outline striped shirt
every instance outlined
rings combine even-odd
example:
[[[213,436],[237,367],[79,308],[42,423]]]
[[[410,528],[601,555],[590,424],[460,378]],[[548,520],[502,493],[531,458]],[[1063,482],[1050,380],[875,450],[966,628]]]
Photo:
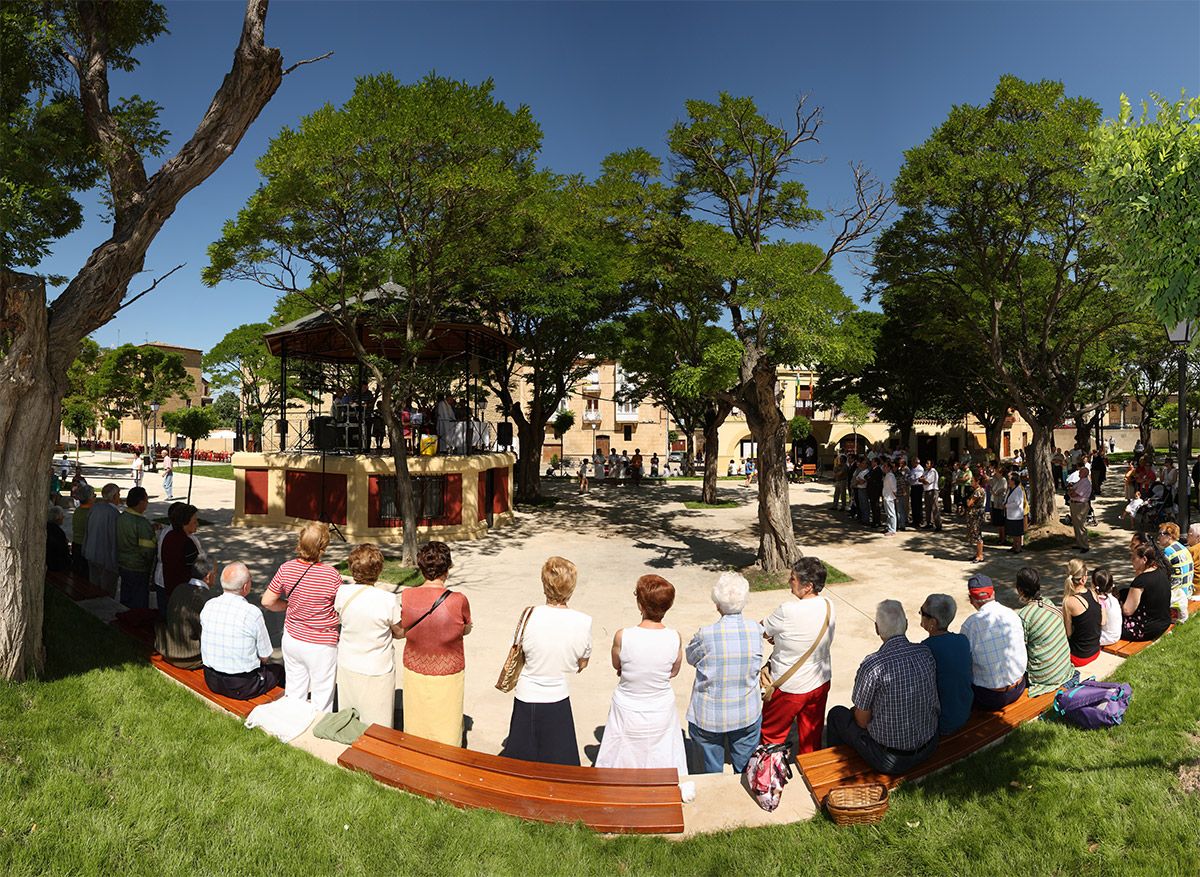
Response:
[[[1034,697],[1056,689],[1072,677],[1075,672],[1070,660],[1070,648],[1061,613],[1055,606],[1044,599],[1040,598],[1017,609],[1023,627],[1028,658],[1027,676],[1030,696]]]
[[[250,672],[261,667],[260,659],[272,655],[272,647],[261,608],[249,603],[239,593],[223,592],[220,596],[207,600],[200,612],[200,648],[203,665],[219,673],[232,674]]]
[[[857,671],[852,696],[854,706],[872,713],[867,729],[870,737],[882,746],[907,752],[918,750],[937,734],[940,705],[936,682],[936,664],[933,654],[925,645],[912,643],[902,634],[885,640],[878,651],[867,656]]]
[[[1173,591],[1183,591],[1190,594],[1193,584],[1193,576],[1194,568],[1192,556],[1189,550],[1176,540],[1163,549],[1164,556],[1170,566],[1170,586]]]
[[[964,619],[960,631],[970,641],[973,683],[981,688],[1003,689],[1018,681],[1026,671],[1027,657],[1022,621],[1013,610],[992,600]]]
[[[756,622],[738,613],[722,616],[718,621],[699,630],[685,649],[688,663],[696,667],[696,674],[686,719],[706,731],[720,733],[742,729],[754,724],[761,714],[762,702],[758,679],[763,649],[763,628]]]
[[[285,629],[294,639],[313,644],[337,646],[339,638],[339,617],[334,608],[334,600],[339,587],[343,584],[340,574],[330,565],[319,563],[313,564],[294,558],[281,566],[268,586],[268,590],[286,599]]]

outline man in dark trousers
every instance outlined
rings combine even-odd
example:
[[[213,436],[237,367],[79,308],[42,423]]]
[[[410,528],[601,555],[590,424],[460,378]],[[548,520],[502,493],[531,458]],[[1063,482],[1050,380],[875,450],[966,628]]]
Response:
[[[883,489],[883,478],[884,474],[878,458],[870,460],[870,469],[867,481],[867,491],[870,504],[872,526],[877,527],[881,526],[881,505]]]

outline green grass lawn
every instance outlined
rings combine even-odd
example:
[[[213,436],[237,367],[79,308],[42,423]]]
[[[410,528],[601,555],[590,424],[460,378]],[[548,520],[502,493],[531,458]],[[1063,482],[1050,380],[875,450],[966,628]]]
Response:
[[[400,561],[385,558],[383,570],[380,576],[380,581],[397,584],[402,586],[419,585],[424,580],[418,569],[404,566]],[[349,575],[349,565],[348,560],[342,560],[333,565],[342,574]]]
[[[687,509],[701,510],[714,509],[731,509],[740,507],[740,503],[733,501],[718,502],[710,504],[699,501],[685,501],[684,504]]]
[[[603,838],[581,827],[539,825],[488,812],[463,811],[384,788],[367,777],[336,768],[213,711],[142,662],[126,641],[52,591],[47,598],[48,677],[42,681],[0,687],[0,867],[6,877],[53,875],[494,875],[837,875],[1070,875],[1074,877],[1189,877],[1200,872],[1200,797],[1183,791],[1176,775],[1181,765],[1200,759],[1200,688],[1181,677],[1200,657],[1200,624],[1188,624],[1121,668],[1118,677],[1131,682],[1135,696],[1123,726],[1089,733],[1047,721],[1024,726],[997,748],[894,795],[890,812],[879,826],[838,828],[822,817],[797,825],[735,831],[678,842],[652,837]],[[798,776],[783,794],[807,795]]]
[[[785,570],[777,573],[770,573],[757,569],[752,569],[743,573],[751,584],[751,591],[761,591],[787,589],[790,576],[790,572]],[[837,584],[853,581],[853,578],[830,564],[822,562],[827,572],[826,584]]]

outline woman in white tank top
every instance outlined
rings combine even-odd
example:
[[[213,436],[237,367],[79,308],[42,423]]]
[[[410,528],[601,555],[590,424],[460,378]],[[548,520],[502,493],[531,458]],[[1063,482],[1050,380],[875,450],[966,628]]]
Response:
[[[636,626],[622,629],[615,635],[612,650],[612,663],[621,678],[613,696],[596,763],[597,767],[630,768],[676,768],[681,778],[688,773],[683,738],[670,680],[678,673],[682,663],[682,644],[678,632],[664,626],[661,620],[674,601],[674,587],[662,577],[649,575],[639,578],[635,594],[643,622]]]

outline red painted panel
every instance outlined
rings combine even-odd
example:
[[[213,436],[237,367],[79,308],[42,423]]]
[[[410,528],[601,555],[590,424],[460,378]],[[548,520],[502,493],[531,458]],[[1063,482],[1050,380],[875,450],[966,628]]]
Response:
[[[508,467],[494,469],[494,486],[493,513],[502,513],[510,510],[509,495],[509,471]]]
[[[343,526],[346,522],[347,500],[347,475],[341,474],[303,471],[286,471],[285,476],[285,512],[287,516],[309,520],[318,520],[321,516],[321,489],[323,476],[325,489],[325,519]]]
[[[479,473],[478,478],[477,505],[478,521],[483,522],[486,517],[486,497],[487,493],[486,489],[488,472],[484,471]]]
[[[444,498],[443,517],[432,523],[447,525],[457,525],[462,523],[463,489],[462,473],[446,474]]]
[[[368,527],[375,528],[385,526],[380,517],[381,507],[379,489],[379,477],[373,475],[368,477]]]
[[[264,515],[268,513],[268,469],[246,469],[244,473],[244,506],[243,513],[247,515]]]

